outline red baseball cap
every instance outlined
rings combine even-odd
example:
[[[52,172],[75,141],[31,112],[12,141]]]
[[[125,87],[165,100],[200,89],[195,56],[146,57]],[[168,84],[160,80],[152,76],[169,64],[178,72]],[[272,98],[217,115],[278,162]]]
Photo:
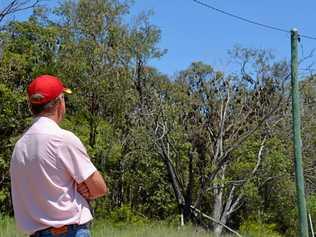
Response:
[[[65,87],[60,80],[60,79],[54,76],[50,75],[41,75],[34,79],[30,84],[27,89],[27,91],[30,103],[33,104],[43,105],[53,100],[58,97],[62,92],[70,94],[72,93],[70,89]]]

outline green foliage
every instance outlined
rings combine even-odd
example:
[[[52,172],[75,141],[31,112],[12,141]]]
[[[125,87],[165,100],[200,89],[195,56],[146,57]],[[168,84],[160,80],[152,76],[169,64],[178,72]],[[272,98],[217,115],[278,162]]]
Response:
[[[18,94],[5,85],[0,82],[0,132],[3,136],[4,135],[11,131],[15,129],[19,126],[19,115],[21,116],[21,110],[22,105],[26,103],[25,97],[19,94]]]
[[[0,158],[0,213],[8,213],[10,203],[9,186],[10,183],[9,178],[9,164],[12,151],[15,143],[18,137],[19,133],[23,131],[26,121],[24,118],[25,108],[23,108],[25,104],[25,97],[15,92],[10,88],[4,84],[0,80],[0,148],[1,146]]]
[[[133,211],[130,206],[126,205],[122,205],[124,206],[114,209],[110,214],[110,222],[114,224],[114,226],[119,227],[123,227],[127,224],[128,225],[144,225],[147,221],[147,219],[138,215],[136,215]]]
[[[56,74],[55,65],[55,58],[58,47],[57,41],[58,35],[55,26],[44,26],[32,18],[28,21],[24,22],[13,21],[8,24],[5,33],[3,33],[2,37],[5,43],[1,60],[0,75],[1,73],[1,81],[4,81],[14,89],[24,93],[27,85],[31,79],[40,74],[47,73]]]
[[[314,194],[310,196],[309,196],[307,200],[307,208],[308,212],[311,216],[312,221],[313,225],[313,229],[316,230],[316,195]]]
[[[280,237],[282,236],[275,231],[276,227],[276,224],[266,224],[264,223],[251,220],[246,220],[248,221],[243,222],[241,226],[240,227],[240,231],[243,236],[248,237],[268,237],[266,236],[273,237]]]

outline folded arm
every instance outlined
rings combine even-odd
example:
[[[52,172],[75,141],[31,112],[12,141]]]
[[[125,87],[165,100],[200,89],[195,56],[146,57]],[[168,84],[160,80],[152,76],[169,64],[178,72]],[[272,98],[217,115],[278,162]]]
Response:
[[[106,184],[101,174],[97,171],[96,171],[91,175],[84,181],[79,184],[78,183],[77,190],[84,198],[88,200],[92,200],[97,198],[103,196],[108,193],[108,189]]]

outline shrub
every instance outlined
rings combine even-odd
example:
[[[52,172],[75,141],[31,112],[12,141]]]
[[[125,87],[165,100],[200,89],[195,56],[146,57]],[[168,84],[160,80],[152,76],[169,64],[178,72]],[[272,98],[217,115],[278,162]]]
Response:
[[[259,222],[252,220],[246,220],[240,227],[240,232],[246,237],[268,237],[266,236],[273,237],[281,237],[281,235],[277,232],[275,231],[276,227],[276,224],[268,224]]]
[[[110,215],[110,219],[109,221],[115,225],[117,227],[122,227],[127,225],[142,225],[146,223],[147,221],[148,220],[144,217],[142,217],[134,213],[130,206],[126,205],[123,205],[122,207],[114,209],[111,213]]]

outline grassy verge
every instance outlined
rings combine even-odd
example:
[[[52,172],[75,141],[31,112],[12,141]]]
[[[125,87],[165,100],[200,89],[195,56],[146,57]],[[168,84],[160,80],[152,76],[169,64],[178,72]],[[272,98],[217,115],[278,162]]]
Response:
[[[115,237],[212,237],[211,234],[199,229],[189,226],[182,228],[178,228],[159,223],[155,223],[140,225],[123,225],[121,224],[118,226],[111,224],[98,220],[93,224],[92,229],[92,237],[104,237],[108,236]],[[27,236],[17,232],[15,224],[13,219],[9,218],[2,218],[0,221],[0,237],[23,237]]]
[[[14,221],[12,218],[5,217],[1,217],[0,215],[0,237],[23,237],[26,235],[22,235],[24,234],[18,232],[16,229]]]

